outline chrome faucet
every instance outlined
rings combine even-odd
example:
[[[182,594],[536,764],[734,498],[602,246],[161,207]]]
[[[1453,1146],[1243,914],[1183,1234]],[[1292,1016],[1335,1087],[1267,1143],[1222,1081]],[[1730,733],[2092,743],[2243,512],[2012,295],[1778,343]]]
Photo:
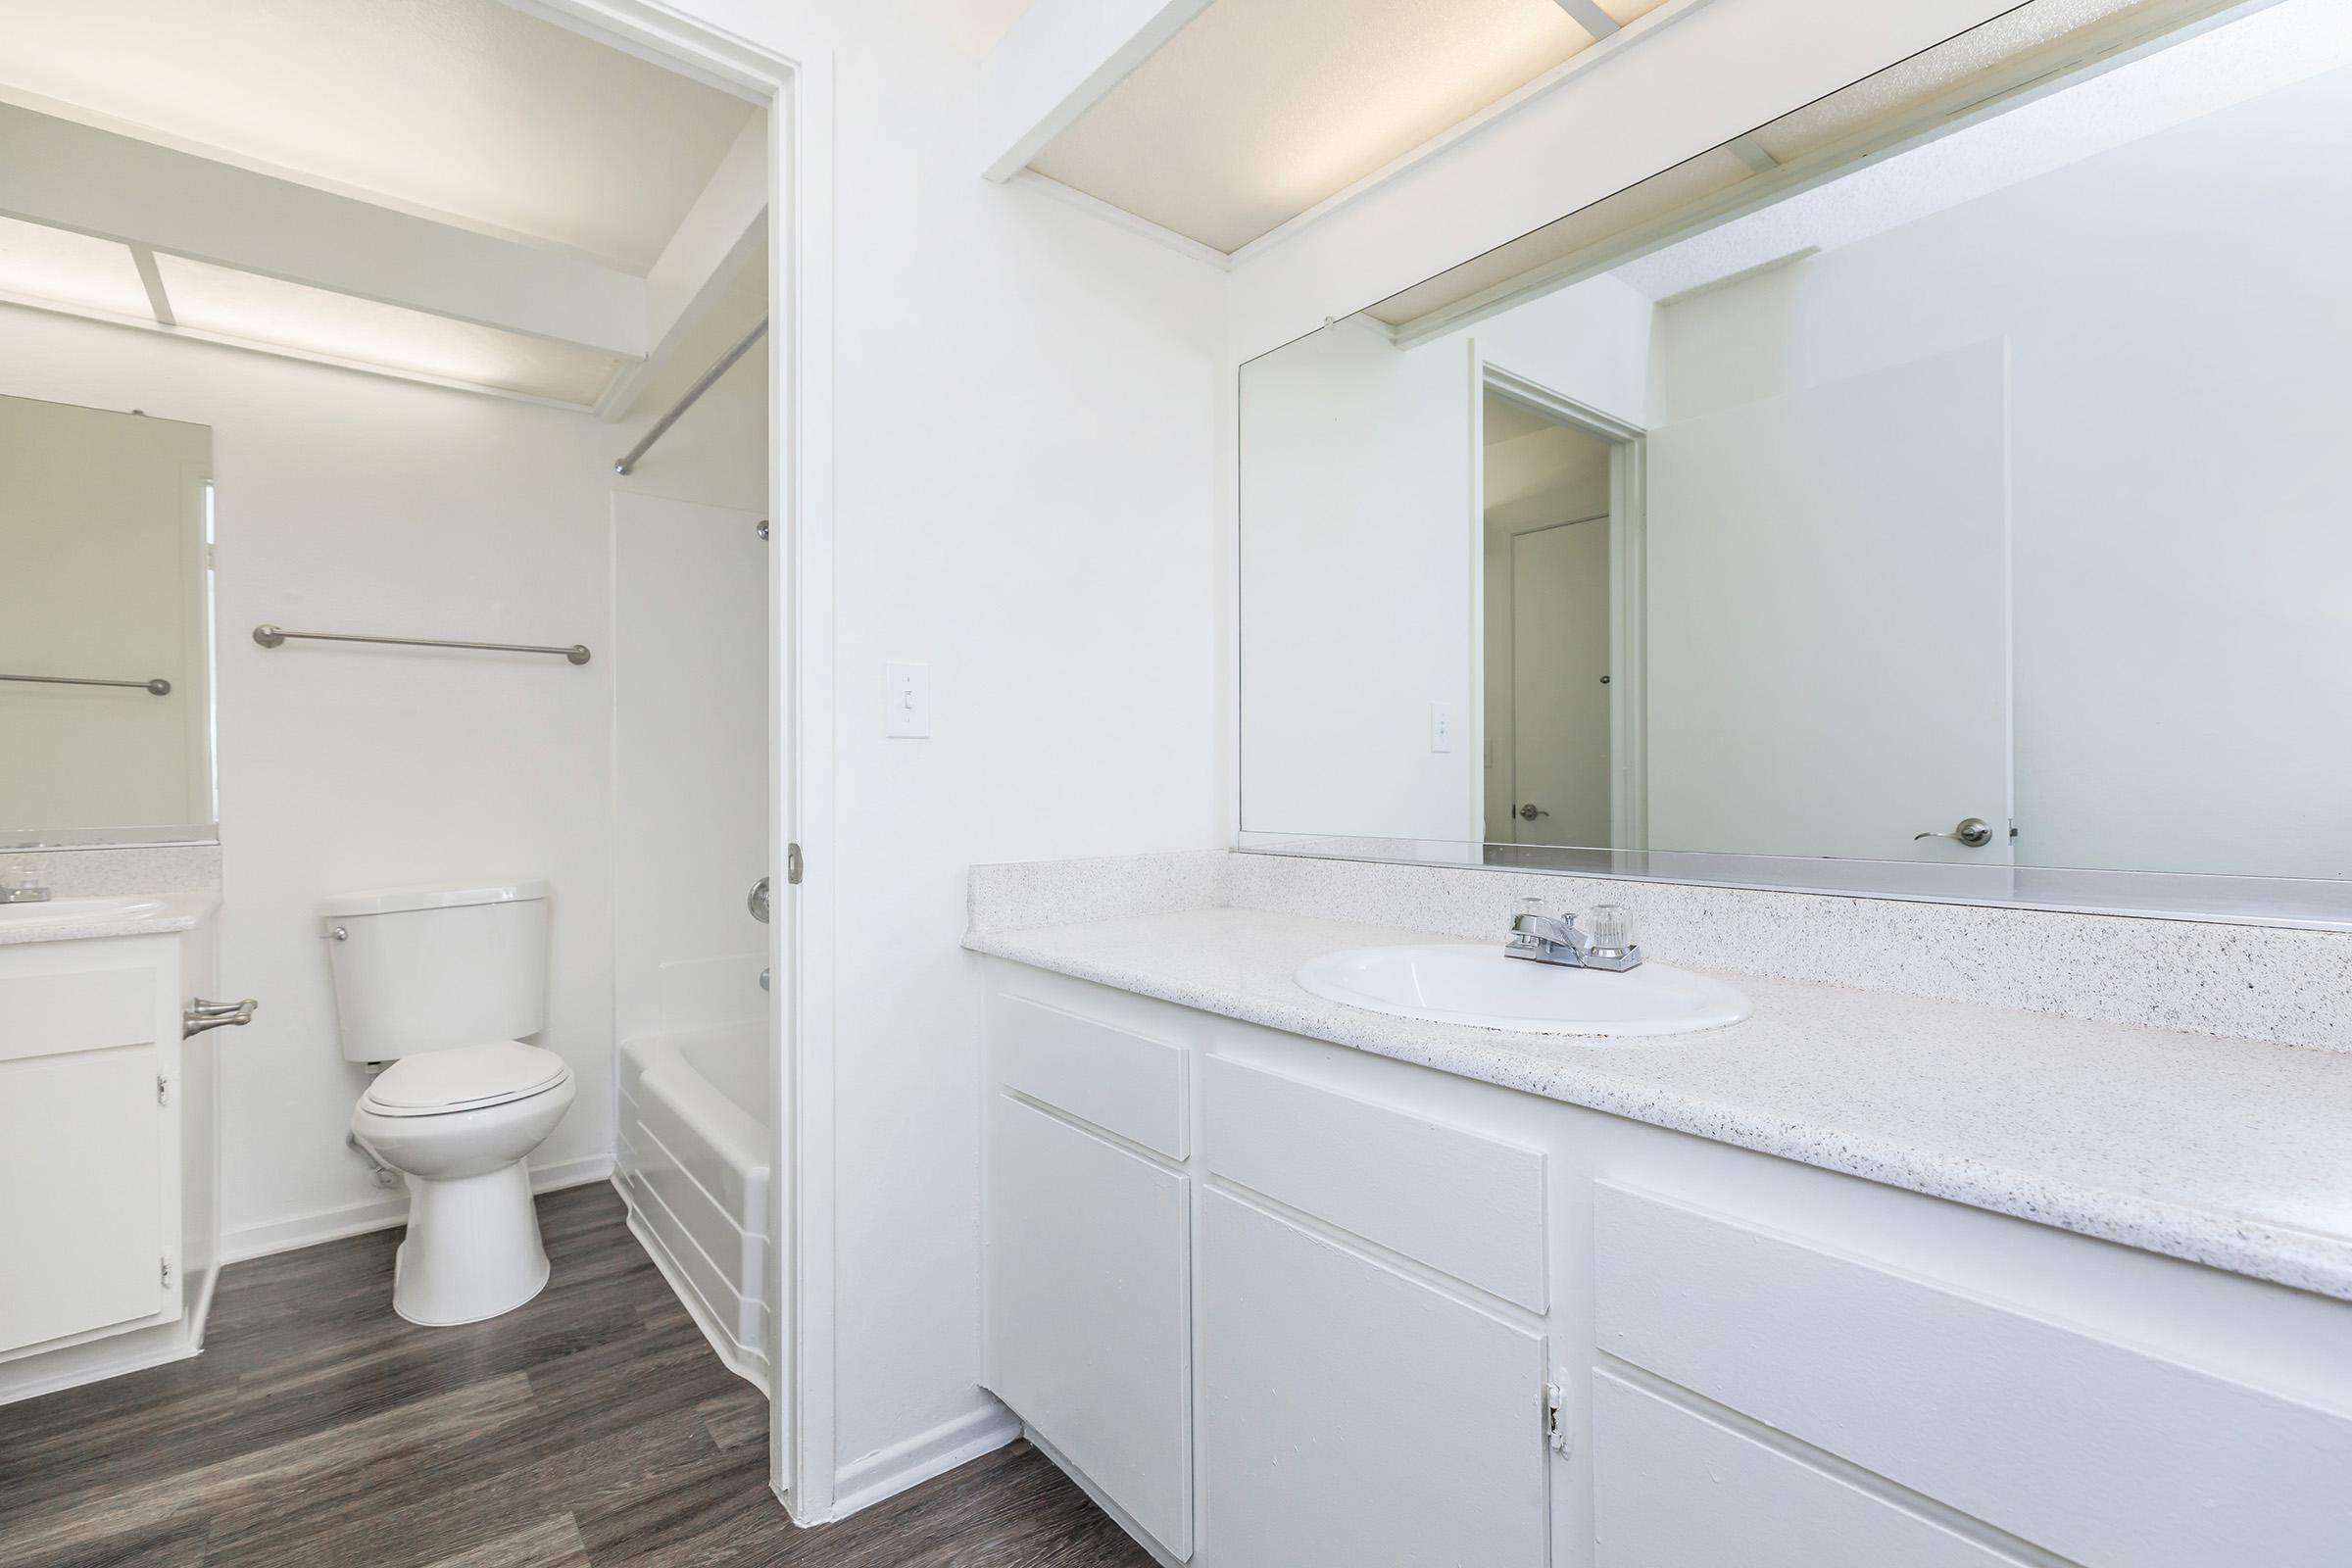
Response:
[[[1626,941],[1630,926],[1624,908],[1611,905],[1598,906],[1591,913],[1592,932],[1580,929],[1574,912],[1553,916],[1541,912],[1541,901],[1530,899],[1511,922],[1511,935],[1503,950],[1506,956],[1562,966],[1621,972],[1637,967],[1642,961],[1640,948]]]
[[[0,905],[23,905],[50,902],[51,890],[40,883],[38,873],[21,865],[0,870]]]

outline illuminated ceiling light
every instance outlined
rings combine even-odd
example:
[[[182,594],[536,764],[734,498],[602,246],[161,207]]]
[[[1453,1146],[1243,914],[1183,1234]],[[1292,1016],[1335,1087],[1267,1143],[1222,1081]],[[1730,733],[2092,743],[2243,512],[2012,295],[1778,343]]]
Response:
[[[502,330],[157,252],[158,280],[180,328],[346,364],[587,408],[593,406],[625,363],[621,358],[596,349]]]
[[[120,243],[8,218],[0,218],[0,294],[24,302],[139,318],[149,316],[150,303],[129,250]]]

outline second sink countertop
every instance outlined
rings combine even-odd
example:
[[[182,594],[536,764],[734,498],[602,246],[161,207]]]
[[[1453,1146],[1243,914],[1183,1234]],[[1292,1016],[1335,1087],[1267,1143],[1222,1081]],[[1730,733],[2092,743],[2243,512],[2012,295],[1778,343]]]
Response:
[[[1221,907],[967,936],[965,946],[983,954],[2307,1291],[2352,1300],[2352,1053],[2227,1039],[1729,973],[1756,1005],[1746,1022],[1693,1035],[1621,1041],[1541,1036],[1391,1017],[1313,998],[1293,977],[1306,959],[1346,949],[1447,940],[1396,928]]]
[[[137,897],[140,904],[155,907],[92,913],[75,911],[74,906],[96,896],[59,895],[53,902],[13,907],[39,911],[0,923],[0,946],[115,937],[166,934],[188,930],[218,908],[219,899],[210,893],[178,893]],[[128,898],[132,895],[104,895],[108,898]]]

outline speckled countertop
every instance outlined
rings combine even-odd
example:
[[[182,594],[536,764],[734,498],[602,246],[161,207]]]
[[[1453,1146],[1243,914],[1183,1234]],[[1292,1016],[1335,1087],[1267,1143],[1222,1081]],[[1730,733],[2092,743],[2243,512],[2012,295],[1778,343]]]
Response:
[[[1433,940],[1425,933],[1225,906],[968,936],[966,947],[999,957],[2261,1279],[2352,1301],[2352,1052],[2263,1044],[1810,983],[1724,974],[1755,1003],[1747,1022],[1696,1035],[1618,1042],[1529,1035],[1398,1019],[1318,1000],[1292,979],[1306,959],[1338,950]]]
[[[218,899],[209,894],[183,893],[150,897],[122,896],[102,899],[61,896],[46,904],[9,906],[0,923],[0,945],[8,945],[172,933],[190,929],[217,907]],[[91,909],[97,904],[125,906],[118,908]]]

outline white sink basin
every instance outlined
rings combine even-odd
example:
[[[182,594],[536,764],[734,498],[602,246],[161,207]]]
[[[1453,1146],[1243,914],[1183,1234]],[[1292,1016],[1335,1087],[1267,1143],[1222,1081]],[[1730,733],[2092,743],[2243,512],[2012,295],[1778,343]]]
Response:
[[[1694,1032],[1734,1024],[1747,1017],[1752,1007],[1743,994],[1709,977],[1651,961],[1624,973],[1567,967],[1506,957],[1496,945],[1442,944],[1345,951],[1314,959],[1297,971],[1298,984],[1320,998],[1372,1011],[1423,1020],[1544,1034],[1606,1036],[1656,1036]]]
[[[0,928],[24,924],[72,923],[92,920],[137,919],[162,911],[160,900],[134,897],[62,897],[43,902],[20,904],[0,904]]]

